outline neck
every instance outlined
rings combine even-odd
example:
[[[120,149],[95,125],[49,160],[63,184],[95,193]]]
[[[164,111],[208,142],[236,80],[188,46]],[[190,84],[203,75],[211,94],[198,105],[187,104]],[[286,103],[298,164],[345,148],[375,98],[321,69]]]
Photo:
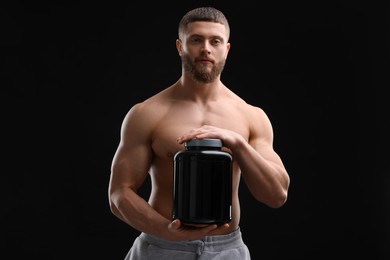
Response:
[[[182,73],[182,75],[179,81],[182,86],[187,86],[195,88],[212,88],[215,86],[221,85],[220,76],[214,78],[212,81],[208,82],[198,81],[200,80],[195,79],[186,73]]]
[[[182,77],[176,82],[177,90],[177,94],[181,95],[183,99],[196,100],[203,102],[207,100],[215,100],[219,94],[223,86],[222,82],[218,79],[212,82],[208,83],[199,82],[187,77]]]

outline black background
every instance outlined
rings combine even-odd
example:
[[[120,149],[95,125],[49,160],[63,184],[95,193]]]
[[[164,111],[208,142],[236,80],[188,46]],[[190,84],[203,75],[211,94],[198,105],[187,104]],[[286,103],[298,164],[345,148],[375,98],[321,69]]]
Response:
[[[291,185],[288,202],[280,209],[270,209],[254,200],[242,184],[241,189],[242,216],[241,229],[253,259],[318,259],[334,257],[367,257],[376,255],[375,259],[388,259],[390,255],[389,192],[389,176],[385,153],[379,154],[382,139],[378,134],[385,133],[378,123],[389,119],[378,114],[385,108],[381,91],[389,86],[382,76],[388,71],[388,7],[372,1],[285,1],[232,2],[224,1],[161,2],[153,3],[147,2],[39,1],[3,1],[1,5],[1,110],[3,155],[1,232],[3,253],[11,253],[6,259],[24,259],[29,256],[44,259],[123,259],[138,232],[118,220],[109,210],[107,191],[112,157],[118,144],[121,121],[130,107],[175,82],[181,74],[180,60],[175,49],[178,22],[184,13],[194,7],[211,4],[223,11],[229,20],[231,28],[231,49],[221,81],[249,103],[263,108],[273,123],[276,149],[284,161],[291,177]],[[141,193],[147,197],[148,182]]]

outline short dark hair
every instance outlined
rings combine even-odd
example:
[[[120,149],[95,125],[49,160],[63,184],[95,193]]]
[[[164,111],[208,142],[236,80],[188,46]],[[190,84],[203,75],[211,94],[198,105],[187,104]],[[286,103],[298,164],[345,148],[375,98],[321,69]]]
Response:
[[[179,24],[178,31],[179,37],[186,32],[188,24],[193,22],[200,21],[212,22],[219,23],[224,25],[226,29],[228,38],[229,38],[230,32],[230,27],[227,19],[223,13],[219,10],[213,7],[200,7],[191,10],[184,15],[181,20]]]

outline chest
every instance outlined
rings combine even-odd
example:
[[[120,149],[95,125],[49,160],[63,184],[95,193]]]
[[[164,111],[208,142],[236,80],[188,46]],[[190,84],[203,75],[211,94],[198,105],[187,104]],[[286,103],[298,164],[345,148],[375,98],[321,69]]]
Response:
[[[199,111],[195,109],[189,109],[186,108],[172,111],[162,118],[156,128],[153,135],[153,143],[152,145],[154,153],[157,158],[165,160],[166,159],[172,161],[175,153],[181,150],[184,150],[184,145],[177,142],[176,139],[183,134],[191,130],[206,124],[236,132],[240,134],[247,139],[249,138],[249,123],[245,116],[238,111],[232,109],[218,110]]]

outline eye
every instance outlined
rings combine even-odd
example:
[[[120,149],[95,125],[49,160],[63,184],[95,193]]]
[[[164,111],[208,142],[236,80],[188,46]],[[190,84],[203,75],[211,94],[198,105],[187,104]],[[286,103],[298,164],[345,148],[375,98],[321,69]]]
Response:
[[[217,45],[221,44],[221,40],[219,39],[213,39],[211,42],[212,45]]]
[[[196,38],[192,38],[191,41],[193,43],[200,43],[201,42],[201,38],[197,37]]]

